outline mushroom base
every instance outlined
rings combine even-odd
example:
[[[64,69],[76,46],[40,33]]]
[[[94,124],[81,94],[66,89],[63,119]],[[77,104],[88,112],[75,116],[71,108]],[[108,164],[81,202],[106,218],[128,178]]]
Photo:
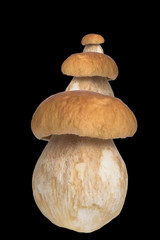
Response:
[[[51,139],[43,151],[34,169],[32,183],[34,199],[41,212],[53,223],[58,226],[70,229],[79,232],[92,232],[102,227],[118,215],[122,209],[125,199],[127,190],[128,180],[127,172],[125,164],[112,140],[104,140],[85,137],[81,137],[74,135],[54,135]]]

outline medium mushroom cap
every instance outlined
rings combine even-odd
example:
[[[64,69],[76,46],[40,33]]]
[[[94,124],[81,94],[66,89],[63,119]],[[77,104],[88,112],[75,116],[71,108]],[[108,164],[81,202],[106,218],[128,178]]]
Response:
[[[51,96],[45,100],[39,105],[34,114],[32,119],[31,126],[33,132],[35,136],[39,139],[49,139],[51,135],[72,134],[81,136],[85,136],[94,138],[109,139],[130,137],[133,136],[136,131],[137,127],[137,122],[135,117],[132,111],[120,100],[116,98],[93,92],[85,91],[71,91],[69,92],[62,92]]]
[[[118,74],[118,68],[115,62],[112,58],[107,55],[101,53],[93,52],[82,52],[84,53],[80,53],[74,54],[67,58],[63,63],[61,67],[62,73],[68,75],[77,77],[92,76],[97,76],[106,77],[111,80],[113,80],[117,78]]]
[[[104,43],[105,40],[104,39],[101,35],[97,34],[89,34],[85,35],[82,39],[81,43],[83,44],[81,45],[96,44],[100,44]]]

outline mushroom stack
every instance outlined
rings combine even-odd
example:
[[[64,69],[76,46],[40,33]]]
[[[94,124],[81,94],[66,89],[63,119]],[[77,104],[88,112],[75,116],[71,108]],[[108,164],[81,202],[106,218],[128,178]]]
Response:
[[[104,39],[101,35],[95,34],[88,34],[82,38],[81,42],[84,47],[83,53],[78,53],[72,55],[64,61],[61,68],[63,73],[67,75],[74,76],[71,82],[65,91],[78,90],[85,90],[92,91],[100,93],[111,96],[115,96],[109,83],[109,81],[117,78],[118,74],[118,68],[115,62],[112,58],[105,54],[103,54],[103,50],[100,44],[104,43]]]
[[[102,48],[98,45],[103,42],[103,38],[99,35],[92,34],[84,37],[82,42],[85,46],[83,53],[75,54],[71,55],[62,65],[62,72],[68,75],[75,76],[65,91],[52,95],[41,103],[36,110],[32,118],[31,127],[34,134],[38,139],[48,140],[48,142],[37,162],[33,174],[32,184],[34,199],[41,212],[53,223],[58,226],[66,228],[79,232],[92,232],[100,228],[109,222],[119,214],[124,204],[128,185],[128,177],[125,164],[113,141],[114,138],[124,138],[133,136],[137,129],[137,121],[132,111],[119,99],[114,97],[113,93],[108,81],[117,77],[118,73],[118,69],[115,63],[111,58],[104,54]]]

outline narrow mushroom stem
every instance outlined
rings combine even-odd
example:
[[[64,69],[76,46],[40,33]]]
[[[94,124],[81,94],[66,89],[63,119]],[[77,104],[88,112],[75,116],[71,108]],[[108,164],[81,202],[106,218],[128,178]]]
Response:
[[[104,53],[103,48],[98,44],[87,44],[84,48],[83,52],[95,52]]]
[[[114,96],[113,90],[112,89],[109,83],[109,79],[104,77],[94,76],[92,77],[73,77],[72,81],[70,83],[66,89],[66,91],[80,90],[84,90],[91,91],[99,93],[110,96]]]
[[[112,140],[108,140],[71,135],[54,135],[44,149],[35,167],[32,182],[34,198],[40,210],[51,222],[61,227],[67,228],[79,232],[92,232],[102,227],[114,218],[120,213],[124,203],[127,191],[128,179],[127,170],[124,162]]]

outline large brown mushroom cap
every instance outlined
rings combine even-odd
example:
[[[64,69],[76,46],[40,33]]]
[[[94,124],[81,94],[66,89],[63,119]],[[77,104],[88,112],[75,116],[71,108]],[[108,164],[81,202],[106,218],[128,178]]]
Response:
[[[69,134],[73,134],[81,136],[85,136],[95,138],[107,139],[122,138],[133,136],[136,131],[137,127],[137,122],[135,117],[133,113],[122,101],[117,98],[112,97],[97,93],[86,91],[71,91],[69,92],[64,92],[53,95],[41,103],[35,112],[33,116],[31,125],[34,135],[39,139],[46,139],[53,135]]]

